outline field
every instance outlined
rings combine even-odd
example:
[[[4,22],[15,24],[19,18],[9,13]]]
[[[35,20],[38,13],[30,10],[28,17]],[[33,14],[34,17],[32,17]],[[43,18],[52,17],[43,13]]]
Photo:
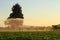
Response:
[[[60,40],[60,31],[48,31],[42,32],[44,31],[40,32],[0,32],[0,40]]]

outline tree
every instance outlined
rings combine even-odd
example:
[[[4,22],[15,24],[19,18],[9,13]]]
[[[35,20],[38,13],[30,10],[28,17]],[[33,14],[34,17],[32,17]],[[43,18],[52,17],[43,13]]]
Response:
[[[24,19],[21,8],[21,7],[18,3],[16,4],[12,7],[12,12],[8,18],[8,19],[13,18],[20,18]]]
[[[53,30],[57,30],[60,29],[60,24],[58,25],[52,25]]]
[[[8,18],[5,22],[5,26],[6,25],[9,27],[16,28],[17,26],[17,28],[23,25],[23,20],[24,18],[22,12],[21,7],[18,3],[16,4],[12,7],[12,12]]]

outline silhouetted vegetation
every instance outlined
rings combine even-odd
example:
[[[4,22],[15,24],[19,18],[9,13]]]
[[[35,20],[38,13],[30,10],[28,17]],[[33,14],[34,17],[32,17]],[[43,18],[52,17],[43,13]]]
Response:
[[[18,3],[14,5],[12,9],[12,12],[8,18],[8,19],[13,18],[22,18],[23,19],[24,18],[22,12],[21,7]]]
[[[53,30],[57,30],[60,29],[60,25],[52,25]]]

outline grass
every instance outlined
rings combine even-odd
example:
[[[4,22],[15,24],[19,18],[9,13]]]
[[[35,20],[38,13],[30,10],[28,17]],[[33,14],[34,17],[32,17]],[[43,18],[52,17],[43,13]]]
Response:
[[[43,31],[45,32],[41,31],[43,32],[0,32],[0,40],[60,40],[60,31]]]

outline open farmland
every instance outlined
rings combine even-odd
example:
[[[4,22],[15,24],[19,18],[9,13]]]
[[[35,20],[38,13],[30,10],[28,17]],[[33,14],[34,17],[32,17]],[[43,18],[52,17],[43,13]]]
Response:
[[[0,32],[0,40],[60,40],[60,31],[42,31],[40,32]]]

